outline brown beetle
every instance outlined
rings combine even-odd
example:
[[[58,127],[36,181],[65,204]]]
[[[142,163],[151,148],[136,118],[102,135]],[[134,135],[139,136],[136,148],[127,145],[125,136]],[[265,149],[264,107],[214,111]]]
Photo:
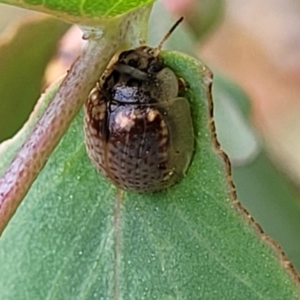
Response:
[[[182,20],[182,17],[171,29],[156,49],[148,46],[143,46],[120,53],[115,63],[110,63],[107,69],[91,93],[85,105],[84,125],[86,149],[90,158],[98,170],[114,184],[123,190],[129,190],[137,192],[149,192],[158,191],[170,187],[181,179],[189,166],[194,147],[194,139],[192,122],[189,103],[185,98],[178,97],[179,87],[178,79],[172,70],[165,66],[159,54],[163,43]]]

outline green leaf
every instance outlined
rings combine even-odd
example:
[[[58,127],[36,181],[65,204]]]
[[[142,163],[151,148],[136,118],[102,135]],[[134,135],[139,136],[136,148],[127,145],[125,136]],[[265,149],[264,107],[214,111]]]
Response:
[[[61,18],[66,21],[79,24],[94,25],[102,22],[107,18],[115,17],[129,12],[154,2],[156,0],[134,0],[130,1],[124,0],[109,0],[105,1],[89,0],[84,1],[80,0],[48,0],[44,1],[40,0],[0,0],[0,2],[38,11],[50,14]]]
[[[249,119],[251,110],[250,101],[246,94],[235,84],[219,75],[215,76],[213,92],[215,117],[217,132],[221,145],[227,152],[233,164],[232,172],[234,181],[239,199],[246,208],[267,234],[280,243],[289,260],[292,261],[297,270],[300,270],[300,240],[299,236],[300,226],[300,216],[299,193],[284,174],[279,171],[270,159],[262,141],[258,142],[257,135],[252,127]],[[239,121],[234,124],[235,120]]]
[[[78,116],[47,164],[0,240],[0,291],[3,299],[182,299],[281,299],[298,299],[298,288],[290,276],[282,267],[277,252],[260,239],[258,233],[236,209],[230,197],[230,190],[226,178],[226,165],[212,145],[209,123],[209,109],[207,99],[207,72],[203,64],[187,56],[173,52],[164,52],[163,56],[167,65],[186,81],[189,87],[186,96],[190,101],[194,124],[196,152],[186,177],[177,185],[160,193],[142,195],[131,193],[124,193],[123,197],[117,194],[116,189],[96,172],[87,157],[83,141],[82,115]]]
[[[11,137],[22,125],[28,116],[40,94],[42,77],[47,64],[55,52],[58,40],[68,28],[68,25],[56,19],[41,17],[36,18],[30,18],[16,26],[14,31],[7,32],[6,38],[3,37],[0,47],[0,64],[1,68],[0,77],[0,141]]]
[[[300,240],[299,236],[300,226],[300,215],[299,196],[296,189],[288,180],[284,174],[280,173],[268,156],[266,152],[262,151],[251,163],[243,166],[237,166],[233,168],[233,176],[236,184],[239,197],[244,205],[260,224],[266,233],[280,243],[289,260],[291,260],[298,271],[300,270]]]

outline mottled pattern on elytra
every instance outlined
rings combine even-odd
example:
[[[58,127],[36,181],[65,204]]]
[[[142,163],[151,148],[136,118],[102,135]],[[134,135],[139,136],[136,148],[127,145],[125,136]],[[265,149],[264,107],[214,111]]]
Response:
[[[98,98],[98,91],[95,89],[91,94],[85,108],[85,138],[89,156],[100,172],[118,186],[124,189],[144,191],[154,190],[158,190],[170,185],[170,179],[173,174],[173,168],[168,166],[168,129],[166,124],[163,119],[163,115],[156,109],[148,107],[124,106],[118,107],[110,116],[108,124],[105,123],[105,112],[106,104]],[[106,142],[106,132],[103,128],[109,129],[109,137]],[[175,183],[176,177],[173,178]]]
[[[173,171],[168,167],[168,129],[161,113],[156,109],[147,107],[125,106],[116,109],[110,118],[109,127],[110,136],[107,145],[107,167],[110,172],[110,177],[118,186],[122,186],[124,189],[144,191],[145,190],[159,190],[170,184],[168,181]]]
[[[106,103],[100,97],[99,92],[95,89],[91,94],[85,108],[85,137],[88,154],[98,170],[115,184],[125,190],[132,190],[140,192],[146,192],[160,190],[168,187],[179,181],[186,171],[193,151],[193,135],[192,122],[189,113],[189,105],[187,100],[183,98],[176,98],[167,103],[160,104],[159,107],[131,105],[120,106],[110,115],[108,124],[105,120]],[[92,111],[98,111],[97,116],[93,115]]]

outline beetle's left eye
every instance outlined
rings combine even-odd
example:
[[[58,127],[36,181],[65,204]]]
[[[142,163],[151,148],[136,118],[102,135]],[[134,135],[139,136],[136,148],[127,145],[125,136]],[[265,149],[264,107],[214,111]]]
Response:
[[[150,65],[148,69],[148,72],[151,73],[156,73],[158,72],[163,68],[161,64],[159,63],[154,63]]]

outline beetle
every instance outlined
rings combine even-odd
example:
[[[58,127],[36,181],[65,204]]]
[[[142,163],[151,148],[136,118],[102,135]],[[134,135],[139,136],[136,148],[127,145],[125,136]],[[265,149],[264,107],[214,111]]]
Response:
[[[116,186],[121,189],[140,193],[160,191],[173,185],[183,177],[187,170],[191,160],[194,149],[194,138],[192,121],[189,103],[187,99],[179,97],[180,81],[172,70],[164,65],[160,52],[163,44],[183,18],[180,18],[173,26],[161,42],[158,47],[154,48],[144,45],[137,48],[124,51],[112,59],[106,70],[90,94],[84,107],[84,122],[85,142],[88,155],[97,169]]]

